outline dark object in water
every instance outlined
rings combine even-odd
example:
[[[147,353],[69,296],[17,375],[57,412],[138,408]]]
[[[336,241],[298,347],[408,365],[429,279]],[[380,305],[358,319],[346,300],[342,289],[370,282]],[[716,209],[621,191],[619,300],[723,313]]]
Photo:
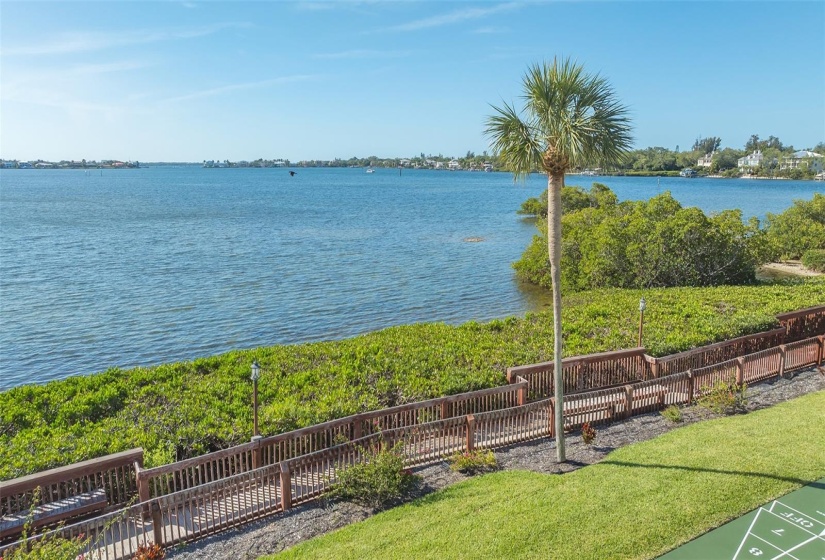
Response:
[[[291,176],[293,176],[297,173],[294,171],[289,171],[290,175]]]

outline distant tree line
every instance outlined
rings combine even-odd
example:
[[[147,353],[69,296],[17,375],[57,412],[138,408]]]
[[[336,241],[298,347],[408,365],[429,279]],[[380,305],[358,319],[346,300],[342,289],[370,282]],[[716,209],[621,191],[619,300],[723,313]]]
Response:
[[[678,146],[673,150],[661,147],[654,147],[636,150],[629,153],[623,165],[618,168],[618,172],[675,173],[684,168],[696,168],[699,158],[708,155],[712,156],[711,166],[705,169],[708,173],[735,176],[739,176],[738,159],[759,150],[763,153],[762,163],[757,167],[749,170],[751,174],[768,177],[772,176],[799,179],[812,177],[815,173],[807,169],[781,169],[782,159],[796,151],[792,145],[784,145],[776,136],[769,136],[767,140],[762,140],[755,133],[746,142],[743,149],[729,148],[721,148],[721,137],[697,138],[690,151],[680,151]],[[825,142],[821,142],[810,150],[825,155]]]

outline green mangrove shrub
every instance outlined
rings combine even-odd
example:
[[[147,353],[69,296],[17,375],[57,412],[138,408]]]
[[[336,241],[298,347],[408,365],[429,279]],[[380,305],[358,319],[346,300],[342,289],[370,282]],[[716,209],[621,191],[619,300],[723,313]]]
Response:
[[[755,283],[755,266],[769,260],[763,234],[756,219],[743,224],[741,210],[731,210],[708,216],[697,208],[685,208],[667,192],[645,201],[627,201],[619,203],[612,191],[602,185],[594,184],[589,193],[578,192],[576,196],[583,198],[581,203],[571,204],[571,210],[563,215],[562,266],[562,285],[566,292],[610,287],[636,288],[687,286],[742,285]],[[523,255],[513,266],[521,280],[550,288],[550,273],[546,245],[546,223],[541,219],[538,224],[539,235],[535,236]]]
[[[498,464],[494,453],[490,450],[475,450],[471,451],[457,452],[447,459],[452,471],[473,475],[492,471],[498,469]]]
[[[825,272],[825,249],[809,249],[803,254],[801,259],[803,266],[811,270],[819,272]]]
[[[697,399],[697,404],[706,409],[717,414],[724,414],[728,415],[738,413],[743,413],[747,411],[747,384],[738,385],[733,381],[720,381],[711,386],[706,386],[702,388],[703,395]]]
[[[408,496],[420,478],[404,467],[404,458],[401,451],[403,443],[399,443],[390,449],[373,447],[363,451],[367,461],[352,465],[338,474],[337,480],[326,494],[330,498],[338,498],[354,502],[376,510],[384,509],[392,503]]]

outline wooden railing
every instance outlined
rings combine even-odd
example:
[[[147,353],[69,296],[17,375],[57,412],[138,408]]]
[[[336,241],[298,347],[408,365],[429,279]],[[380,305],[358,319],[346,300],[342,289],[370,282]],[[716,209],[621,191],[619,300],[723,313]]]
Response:
[[[785,341],[791,342],[807,338],[824,333],[825,333],[825,305],[821,305],[793,312],[776,315],[777,320],[781,323],[786,330],[786,334]]]
[[[564,391],[567,394],[633,382],[647,378],[651,374],[645,358],[645,348],[635,348],[566,358],[562,360]],[[520,377],[528,381],[528,395],[530,400],[546,398],[554,394],[554,361],[507,368],[507,381]]]
[[[141,502],[153,497],[170,494],[193,487],[228,478],[237,474],[250,471],[259,466],[254,460],[254,451],[259,447],[255,441],[181,461],[148,469],[137,469],[137,483]]]
[[[130,450],[49,470],[7,481],[0,482],[0,516],[12,515],[30,510],[34,506],[59,501],[100,490],[105,491],[107,508],[113,508],[125,504],[137,494],[136,469],[142,465],[143,457],[142,449]],[[39,502],[34,504],[35,492],[39,492]]]
[[[297,430],[265,438],[260,441],[261,464],[272,464],[326,449],[343,442],[356,440],[374,433],[421,424],[431,421],[445,419],[458,415],[508,408],[526,402],[527,396],[527,380],[515,380],[512,384],[417,402],[380,410],[362,413]]]
[[[655,378],[692,369],[698,369],[710,365],[779,345],[784,341],[786,331],[783,327],[768,331],[740,337],[708,345],[660,358],[646,357]]]
[[[527,380],[517,380],[511,384],[363,413],[264,438],[256,438],[251,442],[182,461],[137,472],[141,500],[182,490],[252,470],[262,466],[275,464],[330,448],[338,444],[393,429],[420,425],[430,421],[507,408],[525,403],[527,398]]]
[[[54,535],[87,535],[96,537],[88,551],[108,560],[129,558],[140,543],[155,542],[165,547],[199,538],[318,498],[336,481],[339,473],[348,466],[370,460],[371,449],[399,444],[407,466],[422,465],[439,461],[457,452],[476,449],[489,449],[553,435],[555,398],[549,398],[486,412],[469,414],[383,430],[315,452],[180,490],[168,495],[156,497],[92,520],[75,524],[50,533]],[[601,424],[658,410],[670,405],[690,403],[717,382],[754,383],[792,370],[821,364],[825,354],[825,336],[817,336],[696,369],[613,387],[572,394],[565,397],[564,410],[565,429],[574,429],[584,423]],[[140,476],[151,473],[150,479],[163,475],[196,480],[195,464],[190,461],[177,464],[177,470],[147,469]],[[244,462],[245,450],[238,454],[211,454],[214,466],[231,456],[231,461]]]

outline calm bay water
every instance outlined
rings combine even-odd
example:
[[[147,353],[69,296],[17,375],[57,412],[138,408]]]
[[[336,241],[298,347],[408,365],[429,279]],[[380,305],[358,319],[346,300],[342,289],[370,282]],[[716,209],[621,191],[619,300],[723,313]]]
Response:
[[[132,170],[2,170],[0,178],[0,389],[107,369],[190,359],[238,348],[341,338],[394,325],[426,321],[462,322],[516,315],[545,306],[545,296],[515,281],[510,263],[518,258],[535,232],[533,223],[514,214],[523,200],[539,194],[546,184],[540,175],[515,186],[508,174],[383,170],[367,175],[363,169],[300,169],[293,178],[283,169],[218,169],[155,167]],[[645,199],[667,189],[683,204],[713,211],[739,207],[746,217],[785,210],[795,198],[809,199],[824,186],[810,182],[599,177],[623,199]],[[590,185],[592,177],[568,177],[568,184]],[[483,242],[465,242],[468,237],[483,237]]]

